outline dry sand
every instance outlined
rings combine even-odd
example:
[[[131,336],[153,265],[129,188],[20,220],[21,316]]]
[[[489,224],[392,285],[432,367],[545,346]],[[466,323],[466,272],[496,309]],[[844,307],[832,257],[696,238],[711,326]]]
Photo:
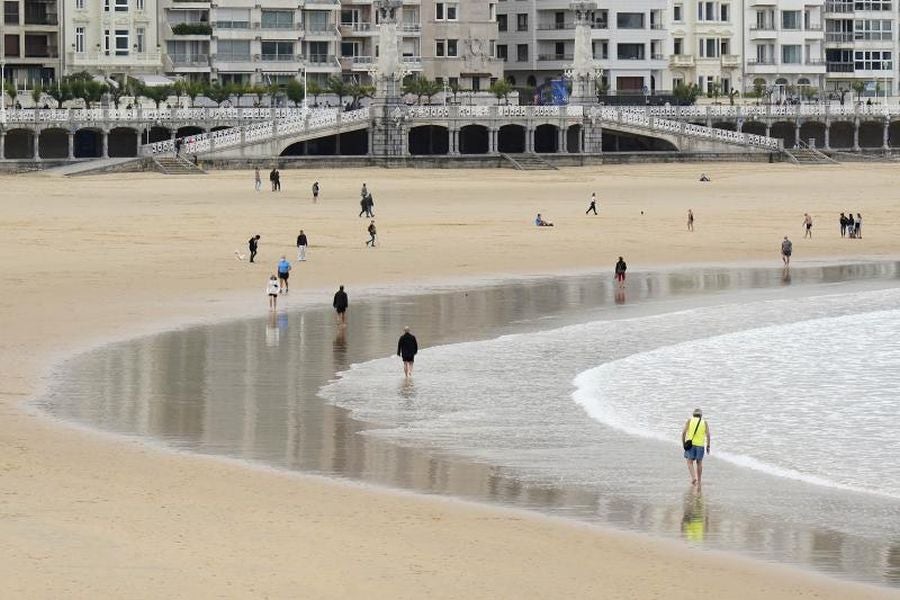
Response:
[[[793,235],[796,260],[895,256],[900,248],[899,169],[889,165],[798,168],[786,165],[650,165],[563,170],[558,172],[383,170],[285,171],[283,193],[253,193],[251,172],[230,172],[186,179],[146,174],[68,179],[42,175],[0,177],[0,281],[3,291],[0,315],[0,589],[4,598],[207,597],[334,598],[739,598],[896,598],[896,592],[843,583],[635,535],[599,531],[516,513],[250,469],[218,460],[162,453],[135,441],[122,441],[58,426],[24,411],[20,405],[39,391],[50,361],[90,344],[152,330],[169,323],[265,313],[264,283],[280,254],[294,254],[293,242],[301,226],[311,237],[310,261],[294,271],[292,302],[308,289],[406,282],[496,274],[548,273],[574,269],[610,268],[621,253],[634,271],[649,265],[763,260],[777,266],[781,236]],[[366,221],[357,218],[359,185],[365,180],[374,194],[381,247],[364,249]],[[836,215],[843,210],[863,213],[864,240],[840,240]],[[236,261],[233,255],[254,232],[263,234],[258,267]],[[801,239],[802,214],[809,211],[816,220],[813,241]],[[599,192],[601,217],[584,217],[591,190]],[[530,224],[538,211],[557,224],[554,229],[537,229]],[[310,203],[313,176],[323,185],[319,204]],[[685,232],[686,209],[696,212],[696,232]],[[701,170],[713,176],[710,185],[695,182]]]

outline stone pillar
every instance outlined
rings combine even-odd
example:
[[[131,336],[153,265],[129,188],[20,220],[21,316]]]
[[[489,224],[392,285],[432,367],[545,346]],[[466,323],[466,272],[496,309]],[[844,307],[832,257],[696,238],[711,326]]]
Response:
[[[489,154],[496,154],[498,151],[498,130],[494,128],[489,128]]]
[[[448,154],[454,156],[459,154],[459,148],[458,144],[459,136],[459,130],[452,127],[449,131],[449,143]]]
[[[102,130],[102,158],[109,158],[108,147],[108,142],[109,132],[106,130]]]
[[[558,127],[558,136],[557,153],[568,153],[567,144],[567,135],[568,127]]]
[[[367,152],[368,156],[374,156],[374,129],[375,125],[371,122],[367,130]]]
[[[534,142],[535,128],[531,127],[526,127],[526,136],[525,151],[528,153],[534,153]]]
[[[771,124],[769,120],[768,122],[767,120],[765,130],[765,135],[766,137],[770,137]]]
[[[826,120],[824,135],[824,147],[827,151],[831,149],[830,144],[830,132],[831,122]]]
[[[74,140],[75,134],[71,130],[67,132],[68,144],[68,157],[70,160],[74,159]]]
[[[5,147],[6,131],[0,131],[0,160],[5,159]]]
[[[860,151],[859,140],[859,135],[860,121],[858,118],[854,120],[853,145],[853,151]]]
[[[400,148],[401,156],[409,156],[409,129],[403,124],[399,129],[401,137],[401,144]]]
[[[800,135],[801,124],[799,119],[798,118],[795,122],[795,147],[799,147],[800,145],[801,140]]]
[[[883,133],[883,150],[890,150],[889,136],[889,132],[890,122],[889,118],[886,118],[884,122]]]
[[[33,130],[33,160],[40,160],[39,150],[40,130]]]

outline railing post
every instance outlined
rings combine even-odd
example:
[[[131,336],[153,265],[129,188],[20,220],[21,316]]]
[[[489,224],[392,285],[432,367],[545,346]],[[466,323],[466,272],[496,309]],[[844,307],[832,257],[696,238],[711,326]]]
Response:
[[[74,132],[70,129],[67,133],[68,149],[68,159],[71,160],[75,158],[74,153],[74,136],[75,136]]]
[[[40,129],[36,127],[33,131],[33,160],[40,160],[39,147]]]
[[[107,129],[102,129],[102,158],[109,158],[108,149],[108,137],[109,133]]]
[[[6,131],[0,131],[0,160],[5,159],[5,147]]]

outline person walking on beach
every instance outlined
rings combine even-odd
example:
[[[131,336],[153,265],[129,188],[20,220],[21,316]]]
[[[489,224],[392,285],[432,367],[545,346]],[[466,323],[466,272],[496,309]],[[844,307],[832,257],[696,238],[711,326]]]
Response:
[[[271,190],[272,192],[276,191],[275,179],[276,177],[276,169],[273,168],[270,172],[269,175],[269,179],[271,186]]]
[[[804,217],[803,224],[805,232],[804,233],[804,238],[812,238],[811,230],[813,225],[813,221],[811,217],[808,213],[804,213]]]
[[[783,260],[785,267],[789,266],[792,253],[792,244],[787,235],[785,235],[781,245],[781,252]]]
[[[694,231],[694,217],[693,213],[691,209],[689,209],[687,215],[687,229],[690,233]]]
[[[369,225],[367,229],[368,233],[369,233],[370,239],[366,241],[366,246],[374,248],[376,244],[376,236],[377,232],[374,220],[372,220]]]
[[[306,261],[306,257],[308,245],[308,239],[306,235],[302,229],[301,229],[297,238],[296,243],[298,251],[298,261]]]
[[[371,193],[367,193],[365,200],[366,204],[366,215],[369,219],[374,217],[374,201],[373,197]]]
[[[363,196],[360,201],[360,207],[361,209],[358,216],[361,219],[364,215],[368,217],[367,204],[367,197]]]
[[[592,211],[595,216],[597,215],[596,200],[596,193],[592,193],[589,206],[585,213],[586,215]]]
[[[840,228],[840,234],[843,239],[846,233],[847,225],[848,222],[845,213],[841,212],[839,220]]]
[[[406,377],[410,377],[413,371],[414,359],[418,351],[417,341],[415,336],[411,334],[409,326],[405,326],[403,335],[398,339],[397,355],[401,357],[403,363],[404,373]]]
[[[281,293],[287,294],[289,290],[288,282],[291,270],[291,266],[284,255],[282,256],[277,268],[279,281],[281,289],[280,288]]]
[[[854,232],[854,237],[861,240],[861,234],[862,218],[860,213],[857,213],[856,217]]]
[[[274,190],[280,192],[281,190],[280,172],[276,169],[274,169],[274,182],[273,180],[274,186]]]
[[[253,263],[258,250],[258,246],[261,235],[257,234],[248,240],[248,244],[250,255],[249,262]]]
[[[261,188],[261,177],[260,172],[258,167],[256,168],[255,169],[254,177],[255,185],[255,192],[259,192]]]
[[[701,408],[695,408],[692,417],[687,420],[683,428],[681,438],[684,450],[684,454],[693,485],[701,486],[702,477],[702,463],[705,453],[711,452],[711,436],[708,424],[703,418]]]
[[[368,191],[366,183],[364,182],[361,189],[360,193],[361,199],[365,199],[368,195]]]
[[[271,274],[267,284],[266,289],[269,299],[269,307],[270,311],[275,311],[277,307],[277,300],[280,289],[278,280],[275,274]]]
[[[316,203],[318,198],[320,189],[319,182],[316,180],[312,186],[313,202]]]
[[[621,255],[615,265],[615,278],[620,288],[624,287],[625,283],[626,273],[627,269],[627,265]]]
[[[335,294],[333,300],[333,308],[335,309],[338,323],[341,325],[346,325],[346,311],[349,305],[348,295],[344,290],[344,285],[340,285],[338,290]]]

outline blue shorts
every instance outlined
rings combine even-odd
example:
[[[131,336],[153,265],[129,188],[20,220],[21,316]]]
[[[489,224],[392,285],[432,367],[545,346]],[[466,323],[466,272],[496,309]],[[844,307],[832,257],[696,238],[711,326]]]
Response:
[[[703,460],[705,452],[705,448],[701,446],[691,446],[693,447],[689,450],[684,451],[684,457],[689,460],[695,460],[699,462]]]

